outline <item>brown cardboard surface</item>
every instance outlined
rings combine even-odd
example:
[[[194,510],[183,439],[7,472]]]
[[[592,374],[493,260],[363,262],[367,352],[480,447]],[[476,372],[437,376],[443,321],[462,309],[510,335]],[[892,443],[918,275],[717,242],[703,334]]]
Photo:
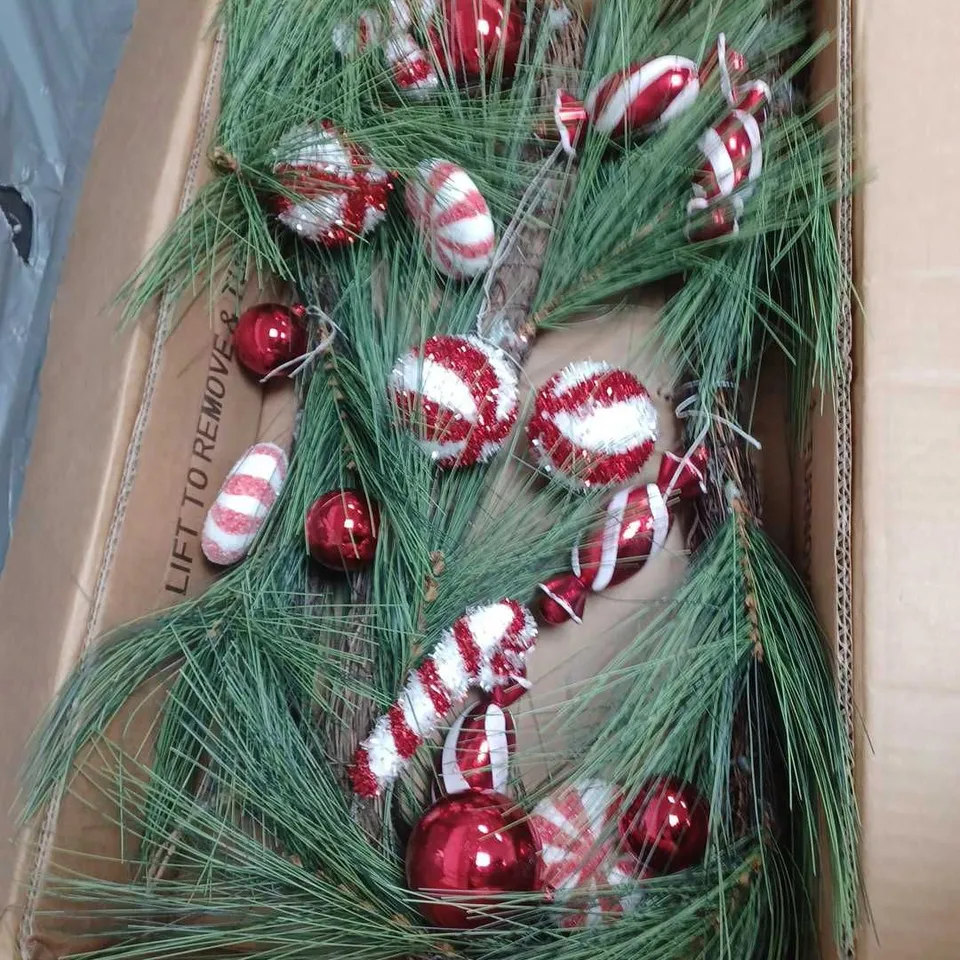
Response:
[[[114,335],[116,316],[101,309],[173,217],[194,163],[202,159],[203,105],[214,37],[206,24],[215,0],[141,0],[135,31],[101,130],[53,323],[40,423],[24,501],[8,563],[0,582],[0,606],[4,610],[3,647],[8,676],[17,678],[13,697],[0,699],[11,737],[0,745],[0,800],[11,800],[22,743],[60,679],[95,634],[199,591],[213,575],[198,558],[197,532],[207,505],[236,456],[257,436],[280,441],[290,435],[289,391],[273,388],[264,393],[236,371],[223,322],[207,323],[205,303],[196,307],[159,351],[148,324],[124,336]],[[610,657],[627,640],[623,612],[664,595],[685,570],[682,530],[674,529],[665,552],[637,577],[591,600],[590,637],[574,625],[551,632],[530,669],[539,694],[548,699]],[[623,364],[626,355],[656,394],[666,432],[660,446],[665,449],[677,436],[662,372],[645,363],[639,342],[655,316],[656,299],[628,311],[602,330],[590,324],[542,338],[526,371],[532,382],[539,382],[569,357],[589,355]],[[768,529],[787,547],[798,525],[791,501],[794,482],[782,439],[782,376],[772,368],[761,378],[762,414],[756,429],[765,446],[763,469]],[[118,856],[123,837],[75,798],[61,808],[57,845]],[[822,561],[815,577],[825,613],[831,617],[835,502],[828,493],[813,505],[810,537]],[[813,473],[824,478],[818,489],[833,492],[834,435],[830,427],[816,446]],[[151,711],[144,707],[125,731],[125,745],[149,744]],[[8,888],[13,858],[0,855],[0,889]],[[114,230],[102,230],[106,210]],[[44,943],[56,952],[56,937]]]
[[[960,510],[956,496],[960,346],[957,317],[960,294],[960,198],[943,184],[951,180],[960,149],[955,117],[960,85],[957,72],[944,67],[960,39],[956,6],[943,0],[918,5],[862,2],[857,3],[857,116],[861,169],[866,178],[859,207],[859,282],[865,310],[858,320],[856,366],[856,581],[859,680],[866,735],[861,738],[859,766],[864,828],[864,864],[877,930],[862,937],[860,957],[936,960],[960,955],[960,818],[957,801],[960,790],[960,659],[958,652],[956,572],[960,539]],[[910,65],[910,84],[899,83],[894,63]]]

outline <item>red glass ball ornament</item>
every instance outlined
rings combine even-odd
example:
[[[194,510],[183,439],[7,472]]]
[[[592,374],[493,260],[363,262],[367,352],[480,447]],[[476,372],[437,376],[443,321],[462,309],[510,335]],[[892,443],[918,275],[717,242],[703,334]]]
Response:
[[[701,861],[705,855],[709,830],[709,809],[707,803],[691,785],[677,778],[666,777],[653,780],[642,788],[620,823],[621,832],[629,847],[645,868],[661,873],[675,872],[689,867]]]
[[[439,901],[420,904],[420,910],[432,925],[451,929],[465,929],[481,926],[495,919],[494,912],[503,908],[497,894],[532,892],[540,886],[540,846],[526,813],[508,797],[491,791],[470,790],[442,798],[428,809],[414,830],[407,847],[406,868],[408,886],[415,891],[437,897]],[[438,902],[447,897],[451,903]]]
[[[306,539],[311,557],[324,566],[337,571],[365,569],[375,558],[380,526],[379,507],[359,491],[347,489],[340,491],[331,491],[318,498],[308,510],[305,522]]]
[[[439,29],[433,33],[432,42],[439,63],[447,66],[447,70],[468,81],[476,81],[485,76],[492,76],[500,61],[504,77],[511,77],[515,71],[521,48],[524,30],[524,4],[519,0],[513,0],[508,6],[499,0],[442,0]]]
[[[233,341],[239,363],[256,377],[264,377],[281,365],[306,353],[307,342],[306,330],[302,322],[306,312],[304,306],[289,307],[274,303],[265,303],[250,308],[241,315],[233,335]]]

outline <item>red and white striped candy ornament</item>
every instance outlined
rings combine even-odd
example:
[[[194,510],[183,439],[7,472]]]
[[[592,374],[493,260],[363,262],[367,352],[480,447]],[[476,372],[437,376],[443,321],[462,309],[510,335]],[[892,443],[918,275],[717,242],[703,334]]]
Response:
[[[513,600],[502,601],[469,610],[442,634],[431,656],[408,676],[406,686],[388,712],[378,719],[371,733],[358,748],[350,774],[355,792],[364,797],[376,797],[399,776],[423,741],[434,734],[451,709],[463,703],[472,687],[489,692],[507,683],[523,669],[538,636],[535,620],[527,608]]]
[[[282,224],[303,238],[331,247],[344,246],[370,232],[384,220],[392,185],[388,173],[371,161],[358,145],[346,143],[333,125],[325,121],[318,127],[304,126],[290,132],[275,150],[274,174],[280,184],[295,197],[277,194],[272,201],[275,214]]]
[[[687,205],[687,215],[699,218],[690,231],[692,239],[706,239],[739,231],[739,217],[763,169],[762,126],[769,103],[769,87],[761,80],[741,88],[739,105],[702,135],[697,145],[705,160],[695,174],[694,195]],[[705,213],[706,221],[697,216]]]
[[[402,94],[412,99],[423,99],[430,96],[440,85],[439,77],[429,56],[417,43],[409,33],[403,33],[390,38],[384,45],[384,56],[391,70],[394,81]]]
[[[495,228],[488,205],[470,176],[459,166],[441,159],[430,159],[420,163],[406,189],[406,208],[423,235],[433,263],[441,273],[455,280],[469,279],[484,273],[492,263],[496,244]]]
[[[398,360],[390,377],[389,392],[400,421],[416,432],[420,446],[443,468],[464,467],[487,461],[503,446],[517,420],[519,391],[517,375],[503,351],[475,337],[436,336],[413,348]]]
[[[459,716],[447,733],[440,755],[440,766],[437,784],[439,794],[447,795],[472,789],[487,790],[505,794],[509,778],[509,760],[516,747],[516,729],[510,712],[490,698],[485,698],[470,707]]]
[[[360,12],[355,21],[344,21],[335,26],[332,37],[335,48],[343,57],[351,59],[373,47],[379,46],[383,41],[386,31],[382,16],[377,10],[365,9]]]
[[[636,858],[623,847],[619,832],[622,796],[616,787],[600,779],[588,779],[563,788],[537,805],[531,816],[531,825],[541,844],[543,866],[543,884],[559,905],[567,907],[559,924],[566,928],[593,926],[631,911],[642,901],[642,893],[634,886],[639,872]]]
[[[219,565],[230,565],[245,557],[281,491],[288,469],[287,454],[278,446],[271,443],[259,443],[250,447],[231,469],[205,519],[201,542],[202,552],[210,562]]]
[[[647,391],[634,375],[605,363],[587,360],[572,363],[550,378],[537,392],[533,414],[527,426],[528,436],[541,468],[552,476],[575,487],[587,488],[628,482],[639,473],[653,451],[658,432],[656,409]]]
[[[650,133],[661,129],[671,120],[690,107],[696,99],[700,86],[698,66],[692,61],[678,56],[662,56],[643,63],[634,64],[605,77],[590,90],[583,105],[594,129],[615,138],[630,132]]]
[[[558,625],[570,620],[581,623],[587,597],[624,581],[640,571],[647,561],[663,549],[672,521],[672,507],[678,499],[696,496],[705,491],[706,447],[699,447],[686,461],[669,453],[662,460],[657,483],[646,484],[619,491],[608,504],[604,524],[572,549],[571,572],[557,576],[539,585],[543,595],[540,605],[541,619],[549,625]]]

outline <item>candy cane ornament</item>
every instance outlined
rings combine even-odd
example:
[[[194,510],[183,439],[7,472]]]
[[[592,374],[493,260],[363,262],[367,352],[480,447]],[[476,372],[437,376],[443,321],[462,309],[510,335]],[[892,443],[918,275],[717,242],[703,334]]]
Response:
[[[508,683],[525,667],[526,659],[535,645],[538,630],[533,616],[527,608],[512,599],[469,610],[442,635],[432,655],[418,668],[409,674],[405,688],[388,712],[377,720],[371,733],[358,748],[350,773],[354,791],[362,797],[376,797],[400,775],[424,740],[434,734],[449,711],[464,701],[470,689],[478,687],[488,693]]]
[[[201,540],[201,551],[210,562],[219,565],[230,565],[245,557],[280,493],[287,475],[288,461],[286,453],[277,445],[270,443],[259,443],[250,447],[238,460],[228,474],[205,518]]]
[[[620,491],[609,501],[603,526],[573,547],[570,571],[540,584],[542,595],[540,606],[541,617],[546,624],[559,625],[570,620],[580,624],[589,593],[598,593],[633,576],[664,547],[673,519],[672,507],[678,499],[696,496],[705,491],[706,447],[699,447],[687,461],[669,453],[663,458],[657,483],[645,484]]]

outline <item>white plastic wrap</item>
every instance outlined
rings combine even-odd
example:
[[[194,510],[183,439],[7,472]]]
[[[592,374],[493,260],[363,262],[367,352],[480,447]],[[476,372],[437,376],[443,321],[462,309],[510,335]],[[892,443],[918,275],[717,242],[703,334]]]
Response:
[[[6,555],[30,447],[38,400],[38,379],[46,344],[50,311],[94,134],[136,7],[136,0],[0,0],[0,187],[12,187],[32,210],[32,234],[28,262],[22,261],[26,224],[19,223],[23,213],[0,201],[8,215],[0,214],[0,568]],[[18,234],[16,239],[9,219],[12,215]]]

